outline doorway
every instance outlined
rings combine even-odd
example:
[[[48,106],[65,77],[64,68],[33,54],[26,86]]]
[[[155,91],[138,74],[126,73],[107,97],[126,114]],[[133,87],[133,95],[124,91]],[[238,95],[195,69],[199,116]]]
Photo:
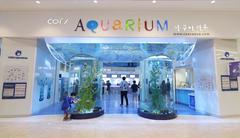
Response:
[[[102,39],[98,38],[91,38],[87,39],[79,38],[45,38],[46,45],[52,54],[57,60],[59,64],[58,69],[59,75],[58,89],[59,101],[61,101],[64,92],[75,93],[79,91],[84,80],[84,76],[83,69],[85,65],[91,67],[95,64],[97,64],[98,71],[101,73],[100,78],[98,81],[98,91],[99,99],[96,104],[103,107],[106,113],[113,114],[136,114],[140,104],[143,99],[139,96],[141,92],[148,91],[147,86],[144,90],[140,87],[138,90],[138,95],[128,91],[129,107],[120,107],[120,96],[119,85],[122,77],[126,77],[130,87],[134,80],[142,87],[141,83],[147,83],[148,77],[141,81],[140,80],[146,72],[142,72],[141,62],[145,59],[154,56],[162,55],[167,56],[170,60],[180,61],[188,57],[191,53],[193,51],[196,40],[187,39],[162,39],[158,38],[154,39],[142,38],[143,39],[135,38],[121,38],[117,39],[113,38],[106,38]],[[167,75],[165,79],[170,78],[171,82],[171,92],[173,92],[173,75]],[[110,90],[107,90],[107,81],[111,82]],[[171,103],[175,103],[174,99],[173,97]],[[144,71],[152,71],[146,69]],[[161,85],[159,82],[155,84]]]

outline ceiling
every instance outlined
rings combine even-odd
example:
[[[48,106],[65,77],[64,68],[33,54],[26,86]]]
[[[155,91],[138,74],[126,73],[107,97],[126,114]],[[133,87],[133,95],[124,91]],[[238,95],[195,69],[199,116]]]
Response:
[[[75,37],[77,38],[69,37],[56,37],[54,38],[46,38],[43,40],[53,56],[58,60],[64,63],[69,61],[76,57],[81,56],[90,56],[96,58],[101,61],[108,62],[138,62],[148,57],[156,55],[167,55],[170,59],[180,61],[185,60],[192,52],[197,41],[197,39],[189,38],[184,39],[180,38],[81,38]]]
[[[93,3],[93,0],[39,0],[42,4],[36,4],[34,0],[0,0],[0,11],[33,11],[56,10],[142,10],[146,9],[151,10],[169,10],[173,11],[180,10],[187,11],[191,10],[198,11],[206,10],[211,11],[240,11],[240,0],[216,0],[216,4],[211,4],[211,0],[155,0],[157,1],[154,5],[151,0],[98,0],[98,4]]]
[[[98,60],[106,62],[138,62],[148,57],[158,55],[165,55],[169,57],[170,59],[178,61],[183,60],[185,60],[191,53],[194,48],[195,44],[191,43],[187,44],[173,43],[122,43],[97,43],[93,44],[93,43],[89,44],[85,43],[86,44],[80,43],[60,43],[56,44],[52,44],[48,45],[48,48],[51,49],[52,53],[55,58],[59,55],[65,60],[63,61],[69,61],[77,56],[85,57],[86,55],[97,58]]]

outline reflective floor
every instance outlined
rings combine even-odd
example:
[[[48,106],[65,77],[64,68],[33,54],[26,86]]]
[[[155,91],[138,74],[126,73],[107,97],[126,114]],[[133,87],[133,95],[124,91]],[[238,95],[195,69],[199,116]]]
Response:
[[[0,138],[240,138],[240,118],[218,118],[209,116],[189,115],[179,115],[176,119],[170,120],[153,120],[145,119],[140,117],[135,114],[107,114],[96,119],[78,120],[62,121],[62,115],[53,115],[35,116],[15,118],[0,118]]]
[[[129,104],[126,108],[125,98],[123,104],[125,105],[121,106],[120,105],[121,101],[119,93],[112,91],[114,92],[107,93],[105,92],[104,96],[103,94],[103,100],[102,107],[104,108],[105,114],[137,114],[138,102],[138,100],[137,95],[132,94],[134,93],[129,93],[128,96]],[[57,103],[59,104],[55,104],[47,108],[42,110],[37,114],[35,115],[45,115],[58,114],[62,114],[61,107],[61,103]],[[201,115],[201,113],[194,111],[196,110],[191,109],[187,106],[186,105],[176,104],[175,107],[176,111],[177,109],[177,114],[182,115]]]
[[[103,101],[102,106],[105,110],[105,113],[110,114],[135,114],[137,113],[138,105],[138,96],[133,94],[134,93],[129,93],[128,96],[129,105],[127,106],[126,107],[126,102],[124,98],[123,102],[123,106],[120,106],[121,102],[121,98],[119,93],[115,91],[112,92],[103,94]]]

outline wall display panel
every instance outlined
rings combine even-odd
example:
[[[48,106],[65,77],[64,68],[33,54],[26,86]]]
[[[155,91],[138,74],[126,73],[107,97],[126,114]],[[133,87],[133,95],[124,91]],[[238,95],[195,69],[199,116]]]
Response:
[[[27,79],[27,75],[28,67],[26,66],[6,66],[4,70],[4,78],[2,94],[2,99],[17,99],[24,98],[26,97]]]
[[[27,83],[4,83],[3,86],[2,99],[24,99],[26,97],[26,93]]]
[[[239,76],[240,78],[240,61],[236,62],[230,62],[229,65],[230,72],[230,76],[233,76],[238,77]]]
[[[235,77],[228,75],[221,75],[221,85],[222,91],[238,91],[238,79],[239,78]]]
[[[5,69],[4,78],[4,82],[25,82],[27,81],[27,77],[28,67],[26,66],[6,66]]]

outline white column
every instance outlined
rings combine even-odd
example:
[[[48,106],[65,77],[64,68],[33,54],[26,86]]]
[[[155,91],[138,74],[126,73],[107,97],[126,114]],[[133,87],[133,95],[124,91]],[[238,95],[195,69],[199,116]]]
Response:
[[[4,99],[0,98],[0,116],[22,116],[31,115],[32,105],[32,98],[34,79],[35,66],[36,48],[36,39],[20,38],[3,38],[2,41],[2,53],[1,58],[0,75],[0,96],[2,96],[2,86],[4,82],[11,82],[6,79],[9,78],[14,78],[13,82],[16,82],[20,79],[21,81],[21,77],[16,73],[23,72],[24,72],[26,76],[24,80],[27,84],[26,91],[26,97],[22,99]],[[7,75],[8,73],[7,69],[17,69],[25,70],[25,72],[23,71],[14,71],[14,74]],[[27,57],[24,59],[10,58],[8,58],[12,56],[13,57]],[[19,56],[15,55],[17,50],[21,51],[21,55]],[[15,80],[16,78],[18,80],[16,81]],[[14,77],[9,77],[12,76]]]

